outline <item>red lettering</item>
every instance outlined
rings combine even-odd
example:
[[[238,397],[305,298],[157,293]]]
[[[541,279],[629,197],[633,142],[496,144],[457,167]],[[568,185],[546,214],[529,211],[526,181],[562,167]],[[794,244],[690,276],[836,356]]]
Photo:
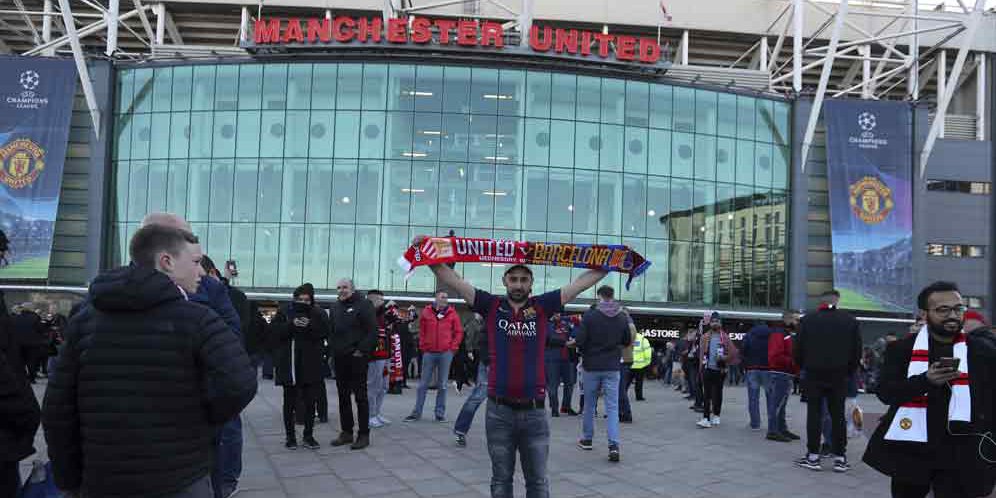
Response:
[[[393,18],[388,20],[387,33],[387,41],[390,43],[407,43],[407,23],[406,19]]]
[[[634,36],[626,35],[620,35],[617,37],[616,50],[617,59],[624,61],[631,61],[635,59],[635,53],[636,39]]]
[[[464,46],[473,46],[477,45],[477,33],[478,25],[477,21],[462,20],[458,22],[457,33],[457,44]]]
[[[443,19],[438,19],[433,21],[439,32],[439,41],[440,45],[448,45],[450,40],[450,30],[454,28],[458,23],[455,21]]]
[[[591,53],[592,37],[592,33],[589,31],[582,31],[581,35],[580,52],[582,56],[589,56]]]
[[[382,41],[383,31],[383,22],[381,18],[377,17],[370,19],[360,19],[358,24],[359,26],[357,38],[358,41],[365,43],[369,40],[375,43],[379,43]]]
[[[258,44],[279,43],[280,31],[280,20],[272,18],[267,21],[258,19],[255,21],[254,34],[254,42]]]
[[[552,29],[548,26],[543,27],[543,37],[539,37],[539,26],[533,25],[530,31],[530,36],[529,43],[532,50],[539,52],[545,52],[549,51],[553,43]]]
[[[343,43],[350,42],[353,38],[355,33],[353,28],[356,26],[355,20],[349,17],[344,16],[340,16],[335,18],[332,29],[333,29],[333,37],[335,41]]]
[[[307,39],[308,43],[315,43],[316,39],[320,39],[321,43],[327,43],[331,41],[332,25],[331,20],[327,18],[322,18],[320,25],[319,20],[315,18],[309,18],[307,22]]]
[[[661,54],[660,46],[654,39],[648,38],[641,38],[639,42],[639,60],[641,63],[652,64],[656,63],[660,60]]]
[[[417,17],[412,20],[411,26],[412,30],[411,37],[412,42],[419,44],[424,44],[430,42],[432,38],[432,34],[430,29],[431,23],[429,19],[420,17]]]
[[[300,21],[298,18],[290,18],[287,22],[287,26],[283,34],[282,43],[288,43],[293,40],[298,43],[303,43],[304,37]]]
[[[599,56],[603,58],[607,58],[609,54],[610,45],[614,37],[614,35],[599,33],[597,33],[594,35],[599,44]]]
[[[556,53],[562,53],[566,51],[571,54],[577,54],[578,50],[578,34],[577,30],[565,30],[559,28],[555,30],[555,45],[554,49]]]
[[[503,29],[501,24],[488,21],[485,21],[482,26],[482,34],[481,45],[486,46],[490,45],[499,48],[503,48]]]

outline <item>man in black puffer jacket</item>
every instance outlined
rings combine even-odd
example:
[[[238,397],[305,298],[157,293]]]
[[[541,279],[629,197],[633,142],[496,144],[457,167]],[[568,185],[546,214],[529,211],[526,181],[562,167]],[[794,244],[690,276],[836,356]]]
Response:
[[[184,230],[151,224],[138,230],[130,242],[131,265],[106,272],[95,279],[90,288],[89,304],[71,321],[44,399],[43,418],[45,434],[57,486],[72,494],[106,497],[211,497],[212,450],[219,426],[239,413],[256,394],[256,381],[247,355],[234,331],[212,310],[187,300],[187,295],[196,291],[203,272],[200,266],[201,251],[196,237]]]
[[[33,446],[34,436],[39,425],[40,411],[34,395],[23,374],[25,369],[19,362],[19,346],[10,332],[9,318],[6,313],[6,309],[0,309],[0,497],[15,496],[19,485],[18,463],[36,451]]]

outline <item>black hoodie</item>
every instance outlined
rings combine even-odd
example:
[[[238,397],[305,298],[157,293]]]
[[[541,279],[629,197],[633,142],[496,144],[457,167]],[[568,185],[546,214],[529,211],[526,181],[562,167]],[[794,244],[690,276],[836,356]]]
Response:
[[[69,323],[57,363],[49,381],[43,408],[43,426],[57,486],[66,490],[82,490],[84,495],[107,497],[154,497],[177,493],[210,473],[214,440],[219,426],[239,413],[252,399],[256,391],[255,373],[238,337],[214,311],[190,301],[166,275],[149,267],[127,266],[100,274],[90,286],[90,303]]]

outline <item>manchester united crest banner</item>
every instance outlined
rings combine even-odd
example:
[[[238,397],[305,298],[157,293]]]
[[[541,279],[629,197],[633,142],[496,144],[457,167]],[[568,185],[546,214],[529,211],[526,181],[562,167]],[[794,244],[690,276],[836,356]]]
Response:
[[[913,312],[912,260],[911,109],[907,103],[863,100],[827,100],[825,108],[829,197],[832,241],[834,286],[842,293],[840,307],[859,310],[901,312]]]
[[[58,203],[60,193],[76,84],[76,70],[72,59],[20,57],[0,57],[0,177],[0,226],[6,238],[6,252],[0,237],[0,279],[47,279]]]

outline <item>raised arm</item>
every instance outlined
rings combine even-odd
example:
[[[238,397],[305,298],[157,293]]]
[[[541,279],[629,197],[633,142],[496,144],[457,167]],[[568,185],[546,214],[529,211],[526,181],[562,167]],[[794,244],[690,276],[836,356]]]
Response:
[[[443,286],[454,290],[465,301],[467,305],[472,307],[474,303],[475,290],[473,286],[465,280],[450,267],[442,264],[429,265],[439,283]],[[411,244],[418,247],[428,237],[422,236],[416,236]]]
[[[584,291],[592,287],[608,274],[605,270],[592,269],[583,273],[576,279],[561,289],[561,303],[565,305],[573,300]]]

